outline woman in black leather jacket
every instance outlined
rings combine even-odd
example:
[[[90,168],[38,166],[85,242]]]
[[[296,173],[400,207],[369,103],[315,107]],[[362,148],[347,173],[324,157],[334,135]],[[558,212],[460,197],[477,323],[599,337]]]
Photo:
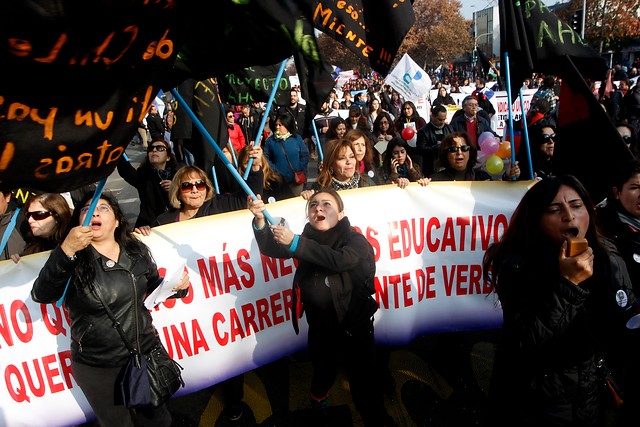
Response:
[[[381,389],[376,381],[373,315],[377,309],[377,304],[372,297],[375,266],[373,249],[365,237],[353,229],[344,213],[343,201],[334,189],[319,189],[307,202],[308,221],[301,235],[296,235],[284,225],[267,226],[263,213],[265,206],[261,199],[253,201],[249,198],[249,208],[254,215],[253,228],[260,251],[267,256],[283,258],[297,258],[299,262],[293,285],[292,320],[297,334],[298,322],[304,309],[309,326],[308,347],[314,371],[310,393],[311,405],[318,410],[326,408],[328,395],[338,373],[339,359],[343,359],[347,369],[354,404],[362,416],[365,426],[384,426],[387,420]]]
[[[625,323],[634,310],[635,299],[624,263],[611,244],[601,238],[596,230],[594,208],[584,187],[571,175],[548,178],[535,184],[523,197],[512,218],[509,227],[499,242],[489,248],[484,259],[484,277],[494,286],[502,306],[504,321],[501,337],[497,347],[490,392],[492,406],[490,425],[505,426],[588,426],[600,425],[607,390],[603,389],[605,369],[598,369],[600,359],[604,359],[614,378],[629,337]],[[572,257],[566,251],[569,237],[585,237],[588,243],[587,249]]]
[[[77,226],[72,228],[62,243],[53,250],[33,285],[32,297],[35,302],[52,303],[62,297],[69,278],[71,279],[64,301],[71,323],[71,354],[74,376],[102,426],[134,426],[129,410],[124,406],[116,404],[114,400],[117,378],[122,366],[126,365],[131,356],[98,297],[98,292],[120,323],[125,334],[141,353],[146,353],[160,343],[149,311],[144,305],[145,296],[161,284],[162,280],[150,252],[146,246],[131,234],[128,223],[115,198],[104,193],[98,202],[89,226]],[[164,405],[157,408],[142,408],[137,410],[137,424],[151,426],[170,426],[171,416]],[[87,194],[74,214],[71,223],[83,223],[93,194]],[[185,273],[177,287],[179,297],[185,296],[189,285],[188,277]]]

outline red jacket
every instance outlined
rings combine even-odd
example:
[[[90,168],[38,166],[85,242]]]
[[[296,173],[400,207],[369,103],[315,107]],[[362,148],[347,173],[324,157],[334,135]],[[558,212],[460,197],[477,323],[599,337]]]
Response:
[[[240,126],[234,123],[232,128],[228,127],[228,131],[229,137],[235,149],[238,153],[242,148],[246,146],[245,138]]]

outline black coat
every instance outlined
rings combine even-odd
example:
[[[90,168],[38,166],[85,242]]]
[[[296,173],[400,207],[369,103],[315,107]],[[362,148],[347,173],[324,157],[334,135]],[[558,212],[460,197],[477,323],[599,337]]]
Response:
[[[323,232],[317,231],[307,224],[299,238],[295,251],[277,243],[268,227],[259,230],[253,229],[261,253],[271,257],[284,258],[297,258],[299,262],[293,281],[292,319],[294,328],[298,333],[298,319],[305,310],[309,325],[322,330],[332,330],[338,325],[343,329],[349,331],[369,322],[377,309],[377,304],[370,295],[374,292],[375,261],[373,249],[364,236],[351,227],[348,218],[344,217],[335,227]]]
[[[147,226],[152,226],[156,223],[156,218],[161,214],[171,209],[167,190],[166,192],[159,183],[164,179],[171,180],[176,172],[167,168],[166,173],[166,177],[161,177],[161,172],[146,162],[136,169],[127,161],[123,159],[118,163],[117,170],[121,177],[129,184],[137,189],[140,201],[140,211],[134,227]]]
[[[422,157],[422,170],[424,175],[428,177],[432,175],[435,171],[435,164],[438,159],[439,148],[442,140],[448,135],[453,132],[453,128],[449,124],[445,124],[441,129],[436,128],[430,121],[425,126],[418,130],[416,148],[418,152]]]
[[[595,425],[602,396],[602,381],[595,367],[599,358],[604,356],[610,368],[617,368],[628,331],[625,326],[628,307],[622,309],[617,304],[616,291],[623,289],[631,301],[635,299],[624,263],[611,247],[609,262],[598,262],[594,268],[594,276],[577,286],[562,276],[557,268],[540,267],[557,265],[557,254],[555,250],[533,255],[513,254],[500,264],[498,295],[503,309],[504,323],[496,353],[490,393],[493,411],[490,425],[508,426],[590,426]]]
[[[146,119],[147,121],[147,126],[151,139],[149,142],[157,140],[164,140],[164,136],[165,128],[163,119],[157,114],[149,114]]]

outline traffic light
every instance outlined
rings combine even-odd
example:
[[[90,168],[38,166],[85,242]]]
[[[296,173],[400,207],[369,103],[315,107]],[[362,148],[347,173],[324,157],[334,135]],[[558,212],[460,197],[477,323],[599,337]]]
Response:
[[[572,28],[576,33],[581,34],[582,28],[582,16],[583,12],[582,9],[578,9],[571,15],[570,20],[570,24]]]

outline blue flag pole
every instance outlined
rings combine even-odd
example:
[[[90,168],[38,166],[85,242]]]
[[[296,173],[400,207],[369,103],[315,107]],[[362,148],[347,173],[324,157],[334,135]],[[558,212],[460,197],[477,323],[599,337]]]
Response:
[[[314,133],[315,139],[315,143],[318,150],[318,157],[319,161],[323,161],[323,154],[322,150],[315,120],[312,120],[312,126]]]
[[[534,180],[534,170],[533,170],[531,154],[529,141],[528,126],[525,112],[524,99],[522,89],[520,87],[519,96],[521,107],[524,138],[524,142],[526,150],[528,164],[530,175],[529,179]],[[513,152],[513,143],[512,145],[512,154]]]
[[[508,52],[504,52],[506,73],[506,79],[508,102],[508,110],[509,132],[511,147],[511,165],[515,164],[516,159],[515,146],[514,136],[513,119],[513,109],[511,99],[512,99],[511,94],[510,74],[509,57]]]
[[[280,81],[284,72],[285,67],[287,60],[287,58],[281,62],[280,67],[276,76],[276,79],[273,87],[262,118],[258,131],[257,136],[254,142],[254,146],[258,146],[261,142],[262,134],[268,118],[271,106],[275,98]],[[254,158],[250,158],[248,161],[247,167],[244,173],[243,179],[246,180],[247,179],[253,163]]]
[[[237,170],[226,157],[221,149],[189,106],[175,88],[170,91],[178,101],[194,124],[214,149],[232,175],[240,185],[247,195],[250,195],[253,200],[257,200],[257,196],[253,192],[242,177]],[[267,221],[272,225],[277,224],[268,212],[264,209],[263,213]]]
[[[84,220],[83,221],[82,226],[86,227],[90,225],[93,214],[103,191],[107,178],[105,177],[98,183],[88,210]],[[71,281],[71,276],[66,285],[62,295],[56,304],[57,307],[61,307],[63,303]]]
[[[215,166],[212,166],[212,175],[214,183],[214,186],[217,194],[221,194],[220,193],[217,176],[215,168]]]

